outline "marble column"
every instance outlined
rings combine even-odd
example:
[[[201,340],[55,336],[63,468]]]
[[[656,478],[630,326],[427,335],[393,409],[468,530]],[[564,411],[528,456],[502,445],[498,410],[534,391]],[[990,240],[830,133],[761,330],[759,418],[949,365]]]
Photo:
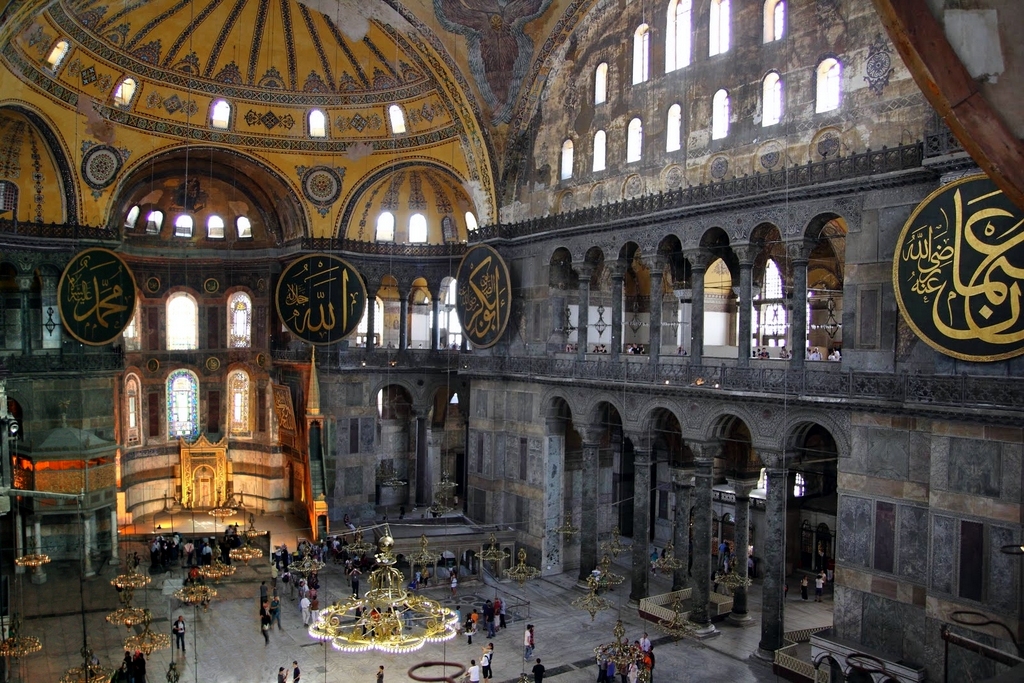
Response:
[[[691,310],[690,329],[691,335],[690,356],[694,365],[702,365],[702,360],[704,337],[704,280],[706,268],[708,264],[708,257],[703,251],[689,252],[687,256],[691,263]]]
[[[584,583],[598,563],[598,515],[599,441],[602,429],[588,429],[582,434],[581,513],[580,527],[581,531],[581,545],[579,578]]]
[[[807,346],[807,267],[810,254],[815,244],[808,240],[802,240],[796,244],[787,246],[792,266],[791,311],[789,347],[792,355],[790,362],[791,367],[798,369],[803,369]]]
[[[618,360],[622,350],[623,324],[623,310],[624,306],[623,293],[623,280],[625,272],[625,265],[619,261],[611,263],[611,304],[612,308],[611,337],[609,348],[610,357],[612,361]]]
[[[430,505],[428,479],[429,469],[427,463],[427,409],[419,409],[415,413],[415,506],[424,507]]]
[[[119,564],[119,543],[118,522],[116,506],[111,506],[110,511],[111,545],[111,555],[110,564],[115,565]]]
[[[367,287],[367,324],[366,351],[372,351],[375,347],[375,320],[376,316],[375,295],[370,293],[369,287]]]
[[[42,349],[59,349],[61,345],[62,326],[58,309],[57,296],[58,277],[54,275],[41,274],[41,333]]]
[[[656,260],[656,266],[650,273],[650,292],[649,303],[650,309],[649,313],[650,331],[648,347],[649,362],[654,365],[658,364],[661,352],[662,338],[663,276],[664,260],[660,258]]]
[[[408,348],[409,328],[409,299],[410,293],[409,289],[405,289],[399,288],[400,307],[399,316],[399,350],[405,350]]]
[[[439,348],[440,329],[439,310],[440,296],[438,295],[433,297],[431,301],[432,319],[432,325],[430,335],[430,351],[437,351]]]
[[[691,585],[690,574],[690,550],[689,546],[690,512],[694,479],[692,470],[673,468],[672,473],[672,481],[675,500],[673,534],[673,541],[675,557],[681,562],[681,567],[673,571],[672,591],[681,590]]]
[[[757,482],[735,481],[730,481],[735,493],[735,525],[734,529],[735,566],[734,571],[736,575],[744,579],[748,576],[749,517],[750,492]],[[752,625],[752,621],[748,613],[748,596],[746,587],[740,585],[733,593],[733,607],[729,617],[730,623],[743,626]]]
[[[752,323],[752,283],[753,247],[738,247],[734,249],[739,261],[739,270],[738,351],[738,366],[743,367],[749,366],[751,357]]]
[[[564,492],[564,468],[565,420],[557,417],[549,417],[546,422],[544,494],[543,503],[544,507],[545,531],[543,541],[541,570],[543,575],[554,575],[561,574],[563,570],[563,541],[565,537],[556,530],[566,520],[570,513],[565,510]]]
[[[33,519],[34,551],[37,555],[43,552],[41,528],[41,518],[36,515]],[[31,577],[31,582],[38,585],[46,582],[48,577],[44,570],[45,564],[38,567],[34,568]]]
[[[578,340],[577,349],[577,360],[585,360],[588,349],[588,332],[590,297],[590,281],[594,268],[591,264],[584,263],[577,267],[579,275],[577,336]]]
[[[23,522],[19,507],[15,505],[15,558],[25,554],[24,549],[23,537],[24,531],[23,526]],[[20,565],[15,565],[15,574],[23,574],[25,571],[25,567]]]
[[[92,514],[85,514],[83,522],[83,559],[84,575],[87,577],[96,575],[92,565],[92,556],[93,544],[92,531],[95,523]]]
[[[22,355],[32,355],[32,347],[29,300],[33,280],[33,276],[28,276],[20,275],[15,278],[19,293],[19,306],[21,334],[20,335],[22,350]]]
[[[547,342],[547,353],[562,353],[569,342],[569,336],[566,330],[566,302],[564,289],[549,286],[548,295],[550,321],[550,330]]]
[[[785,542],[785,523],[787,495],[787,475],[782,454],[761,451],[761,455],[766,464],[767,494],[765,518],[765,531],[761,553],[763,565],[761,636],[757,652],[758,656],[768,659],[773,659],[775,651],[783,646],[784,622]]]
[[[712,567],[711,557],[713,464],[715,456],[721,447],[716,443],[694,445],[695,463],[694,486],[694,512],[692,582],[693,582],[691,621],[695,622],[699,628],[698,635],[704,637],[717,633],[710,619],[709,608]]]
[[[649,578],[651,570],[649,552],[650,525],[651,451],[649,444],[642,444],[641,440],[631,437],[634,444],[634,466],[635,470],[633,508],[632,567],[630,602],[638,602],[649,594]]]

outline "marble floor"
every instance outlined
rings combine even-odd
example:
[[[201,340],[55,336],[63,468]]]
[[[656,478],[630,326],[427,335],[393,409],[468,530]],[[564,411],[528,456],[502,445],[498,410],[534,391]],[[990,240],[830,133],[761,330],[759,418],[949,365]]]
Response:
[[[219,594],[209,611],[180,606],[171,594],[181,571],[157,576],[149,588],[138,592],[134,604],[154,611],[153,630],[170,634],[170,624],[181,613],[189,629],[185,654],[168,649],[155,652],[149,657],[148,682],[164,683],[170,661],[176,661],[182,682],[225,683],[274,683],[278,668],[298,661],[304,683],[364,681],[373,683],[378,665],[384,664],[387,682],[411,681],[407,670],[421,661],[443,661],[467,666],[489,640],[479,634],[469,646],[464,636],[443,644],[430,644],[412,655],[391,655],[378,653],[342,654],[311,639],[303,628],[297,602],[284,597],[281,630],[274,629],[266,646],[258,625],[259,581],[269,580],[270,564],[261,560],[239,570],[233,579],[218,586]],[[615,620],[621,617],[632,640],[647,630],[655,644],[655,680],[760,682],[777,680],[768,664],[752,656],[760,637],[760,584],[751,586],[750,604],[753,627],[717,626],[721,634],[708,640],[671,642],[628,607],[626,585],[607,595],[615,608],[597,614],[596,618],[569,605],[580,593],[573,575],[561,575],[530,581],[520,589],[515,583],[473,580],[462,580],[458,600],[453,600],[447,587],[430,587],[424,592],[448,605],[460,604],[463,611],[497,595],[528,602],[495,637],[494,680],[515,682],[525,667],[521,643],[526,623],[535,624],[536,654],[548,670],[545,679],[557,683],[590,683],[597,678],[592,648],[610,640]],[[117,597],[109,581],[120,569],[104,564],[97,576],[81,580],[76,563],[49,564],[47,583],[35,586],[26,575],[17,575],[12,585],[13,609],[27,616],[22,632],[43,639],[42,652],[12,662],[12,681],[37,683],[56,682],[67,668],[79,663],[84,631],[104,666],[120,663],[126,629],[108,624],[104,616],[117,607]],[[786,631],[829,625],[832,620],[831,599],[819,604],[790,595],[786,608]],[[347,581],[337,567],[329,565],[321,575],[322,599],[347,593]],[[669,577],[653,576],[650,593],[667,592]],[[287,531],[275,536],[275,544],[288,537],[288,520],[282,520]],[[439,667],[420,673],[436,677],[445,672]],[[618,573],[628,574],[628,567],[622,562]]]

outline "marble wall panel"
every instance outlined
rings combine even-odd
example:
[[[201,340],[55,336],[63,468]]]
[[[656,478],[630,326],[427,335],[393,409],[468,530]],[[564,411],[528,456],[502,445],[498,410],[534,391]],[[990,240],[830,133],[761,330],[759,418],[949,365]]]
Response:
[[[869,429],[867,436],[867,447],[865,467],[865,473],[870,476],[889,479],[905,480],[909,477],[910,461],[908,447],[910,440],[910,432],[876,429]]]
[[[897,650],[903,641],[905,629],[903,609],[904,605],[895,601],[872,594],[865,594],[863,603],[861,637],[860,642],[867,647],[876,649],[889,654],[895,659],[899,659],[903,653]]]
[[[898,533],[898,572],[900,576],[915,582],[926,583],[927,579],[928,515],[927,509],[920,507],[908,505],[900,505],[898,515],[899,524]]]
[[[1000,460],[1002,476],[1000,484],[1001,498],[1006,501],[1015,503],[1021,501],[1022,447],[1021,443],[1001,443],[1000,448]]]
[[[932,436],[930,447],[930,470],[931,474],[929,484],[932,490],[947,490],[949,478],[948,472],[949,466],[950,438],[941,436]]]
[[[371,417],[364,417],[359,419],[359,432],[360,452],[367,453],[374,451],[375,435],[375,418]]]
[[[868,499],[853,496],[843,495],[839,498],[837,539],[838,543],[838,551],[837,556],[840,561],[847,564],[860,567],[866,567],[870,565],[871,549],[871,515],[872,501]]]
[[[342,474],[341,481],[343,485],[343,494],[346,496],[360,495],[363,491],[363,466],[351,466],[342,468]]]
[[[896,514],[896,504],[884,501],[877,501],[875,513],[873,566],[877,570],[892,574],[895,566]]]
[[[989,565],[987,593],[987,602],[996,610],[1009,615],[1016,611],[1020,562],[1019,556],[1002,553],[1000,549],[1004,546],[1018,543],[1016,530],[1007,527],[991,526],[989,530]]]
[[[864,592],[841,585],[836,585],[834,592],[833,626],[838,637],[855,641],[860,639],[862,619]]]
[[[994,497],[999,497],[1001,472],[1000,444],[996,442],[982,441],[954,437],[950,441],[948,480],[949,490],[961,493]]]
[[[920,483],[928,483],[930,478],[931,455],[930,446],[931,439],[929,434],[916,431],[909,434],[909,464],[908,477],[910,481]]]
[[[932,542],[929,583],[931,590],[946,594],[952,594],[953,590],[954,569],[953,564],[954,550],[957,546],[956,531],[956,523],[954,519],[946,516],[935,515],[932,519]]]
[[[842,469],[844,473],[862,474],[866,474],[866,462],[869,445],[869,436],[872,429],[861,426],[854,426],[851,431],[851,449],[850,456],[842,460]]]

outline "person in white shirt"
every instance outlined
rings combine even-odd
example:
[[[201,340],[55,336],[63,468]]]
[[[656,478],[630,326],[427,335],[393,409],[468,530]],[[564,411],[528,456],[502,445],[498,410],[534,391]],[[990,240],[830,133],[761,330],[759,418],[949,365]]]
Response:
[[[468,674],[470,683],[480,683],[481,677],[481,671],[475,660],[471,660],[471,665],[468,670]]]
[[[643,652],[650,652],[652,645],[647,633],[645,632],[640,640],[640,647]]]
[[[299,603],[304,627],[308,626],[311,618],[311,602],[308,596],[303,596]]]

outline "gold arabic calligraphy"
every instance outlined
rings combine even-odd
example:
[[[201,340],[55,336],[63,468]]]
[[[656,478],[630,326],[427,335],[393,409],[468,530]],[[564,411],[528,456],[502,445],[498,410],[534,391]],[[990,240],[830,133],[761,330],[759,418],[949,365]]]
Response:
[[[480,340],[485,340],[500,333],[503,297],[507,290],[507,284],[503,283],[502,271],[489,254],[470,271],[468,282],[460,288],[459,295],[468,318],[465,326],[467,334],[471,337]]]
[[[995,345],[1015,344],[1024,340],[1024,325],[1021,319],[1021,296],[1020,281],[1024,276],[1020,246],[1024,241],[1024,219],[987,201],[1000,194],[998,190],[967,200],[959,187],[952,195],[952,217],[943,207],[941,223],[917,225],[910,229],[899,255],[910,291],[926,304],[930,304],[930,322],[941,336],[951,340],[976,340]]]
[[[289,267],[282,280],[284,297],[278,300],[284,322],[297,335],[309,341],[320,342],[335,342],[349,331],[349,326],[363,299],[362,294],[350,285],[351,269],[338,259],[319,257],[309,257]],[[339,334],[333,333],[337,327]]]
[[[116,335],[127,321],[122,315],[134,306],[134,292],[126,292],[121,283],[126,274],[122,263],[115,257],[108,260],[93,254],[86,254],[79,259],[66,274],[67,298],[71,303],[71,317],[84,336],[89,338]]]

